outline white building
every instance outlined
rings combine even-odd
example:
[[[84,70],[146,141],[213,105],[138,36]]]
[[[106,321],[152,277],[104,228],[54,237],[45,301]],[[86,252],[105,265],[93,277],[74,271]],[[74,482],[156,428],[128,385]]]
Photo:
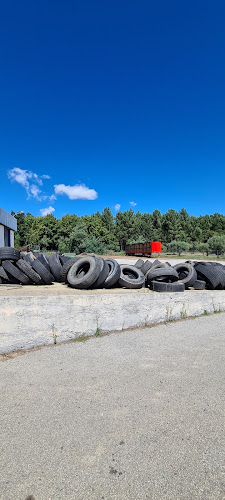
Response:
[[[0,206],[0,247],[14,247],[14,233],[17,229],[17,222],[16,218],[12,216],[3,209]]]

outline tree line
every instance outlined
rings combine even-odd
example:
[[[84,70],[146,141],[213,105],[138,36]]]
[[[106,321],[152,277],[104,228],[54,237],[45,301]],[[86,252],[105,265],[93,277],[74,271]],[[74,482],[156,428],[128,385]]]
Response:
[[[38,246],[43,250],[57,250],[62,253],[71,252],[79,253],[86,252],[103,254],[108,251],[116,252],[125,249],[126,244],[149,241],[162,241],[162,251],[175,252],[180,253],[184,251],[199,251],[203,253],[214,253],[221,254],[225,252],[225,216],[218,213],[196,217],[191,215],[183,208],[178,212],[170,208],[164,215],[157,209],[150,213],[136,213],[131,209],[123,212],[119,210],[115,217],[107,206],[102,213],[98,211],[92,214],[79,217],[75,214],[66,214],[59,219],[50,214],[43,217],[36,217],[29,213],[20,212],[16,213],[10,212],[17,218],[17,232],[15,236],[15,246],[19,248],[29,244],[33,246]]]

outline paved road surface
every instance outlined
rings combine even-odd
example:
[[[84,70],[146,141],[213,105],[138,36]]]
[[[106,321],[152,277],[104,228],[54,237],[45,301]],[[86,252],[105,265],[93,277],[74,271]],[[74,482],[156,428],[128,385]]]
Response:
[[[224,475],[225,453],[225,416],[224,412],[225,364],[224,340],[225,336],[225,313],[162,325],[151,328],[114,334],[100,338],[93,338],[84,343],[65,344],[26,354],[0,364],[2,401],[0,407],[2,436],[0,488],[0,499],[5,500],[24,500],[28,494],[33,494],[36,500],[218,500],[225,500],[225,479]]]

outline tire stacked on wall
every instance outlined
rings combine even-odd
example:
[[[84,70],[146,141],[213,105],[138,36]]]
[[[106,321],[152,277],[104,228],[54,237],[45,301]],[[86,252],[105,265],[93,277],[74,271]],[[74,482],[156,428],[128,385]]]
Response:
[[[71,258],[55,253],[51,255],[40,253],[35,256],[32,252],[25,253],[13,248],[5,247],[0,249],[0,283],[30,285],[49,285],[55,282],[63,283],[73,288],[81,289],[118,288],[138,289],[144,287],[160,292],[182,292],[186,289],[203,290],[220,290],[225,289],[225,266],[215,262],[204,262],[188,261],[172,266],[169,262],[163,263],[158,260],[153,261],[138,259],[135,265],[119,264],[113,258],[105,259],[95,256],[75,257]]]

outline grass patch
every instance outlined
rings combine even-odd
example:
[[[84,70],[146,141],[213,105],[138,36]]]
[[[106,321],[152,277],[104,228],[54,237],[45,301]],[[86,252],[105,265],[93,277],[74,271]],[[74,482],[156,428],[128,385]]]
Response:
[[[72,342],[84,342],[88,340],[90,340],[88,339],[92,337],[85,336],[81,336],[79,337],[78,337],[74,339],[72,339]]]

